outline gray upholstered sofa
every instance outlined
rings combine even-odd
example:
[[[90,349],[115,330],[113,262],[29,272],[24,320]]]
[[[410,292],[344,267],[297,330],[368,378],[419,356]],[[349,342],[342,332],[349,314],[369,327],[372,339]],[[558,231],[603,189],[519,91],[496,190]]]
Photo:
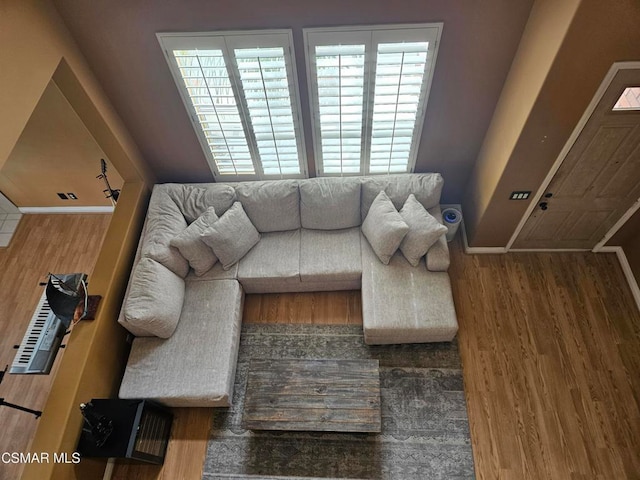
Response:
[[[403,174],[377,177],[360,177],[185,185],[181,184],[160,184],[154,188],[119,322],[135,336],[119,395],[123,398],[150,398],[170,406],[227,406],[231,402],[245,293],[325,291],[362,289],[364,340],[370,344],[407,343],[451,341],[458,331],[448,272],[449,250],[443,234],[414,268],[399,250],[390,258],[388,266],[382,263],[360,229],[375,198],[383,191],[399,211],[411,193],[437,221],[442,222],[439,203],[443,180],[439,174]],[[238,201],[259,233],[261,239],[240,261],[226,271],[219,262],[198,277],[188,263],[169,242],[211,207],[220,218]]]

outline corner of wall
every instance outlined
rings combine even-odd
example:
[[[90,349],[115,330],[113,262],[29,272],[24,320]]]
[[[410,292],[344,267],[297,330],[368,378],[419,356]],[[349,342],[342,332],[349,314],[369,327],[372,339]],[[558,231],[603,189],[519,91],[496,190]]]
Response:
[[[467,228],[470,244],[474,246],[505,246],[517,223],[496,230],[496,217],[501,217],[501,211],[495,211],[495,205],[503,196],[499,186],[520,140],[549,73],[576,13],[581,0],[558,2],[550,0],[537,0],[534,5],[494,113],[475,166],[469,180],[463,204],[467,217]]]

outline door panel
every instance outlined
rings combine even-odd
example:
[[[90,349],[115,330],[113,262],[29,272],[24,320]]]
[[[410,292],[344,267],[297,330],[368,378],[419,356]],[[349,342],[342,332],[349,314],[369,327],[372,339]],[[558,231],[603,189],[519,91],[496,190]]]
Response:
[[[621,70],[616,75],[547,188],[544,197],[538,200],[538,204],[546,202],[546,209],[535,208],[514,243],[512,248],[540,248],[549,249],[562,248],[591,249],[604,237],[609,230],[640,196],[640,110],[612,111],[613,105],[627,86],[640,86],[640,70]]]

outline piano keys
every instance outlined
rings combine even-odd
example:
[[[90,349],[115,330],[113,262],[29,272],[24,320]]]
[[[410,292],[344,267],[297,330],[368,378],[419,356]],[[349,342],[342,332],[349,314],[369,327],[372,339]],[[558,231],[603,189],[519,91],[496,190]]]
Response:
[[[52,311],[46,297],[46,289],[43,292],[9,371],[10,374],[49,374],[55,359],[66,330],[65,325]],[[66,275],[57,275],[64,280]]]

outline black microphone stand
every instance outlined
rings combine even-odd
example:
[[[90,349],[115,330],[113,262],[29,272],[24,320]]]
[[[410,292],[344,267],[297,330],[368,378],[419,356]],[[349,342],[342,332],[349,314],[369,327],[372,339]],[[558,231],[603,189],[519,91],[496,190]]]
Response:
[[[110,198],[115,205],[117,203],[120,193],[120,189],[113,189],[110,184],[108,180],[107,173],[107,166],[105,160],[101,158],[101,174],[96,177],[97,179],[101,179],[104,181],[107,188],[102,192],[105,193],[106,198]]]

